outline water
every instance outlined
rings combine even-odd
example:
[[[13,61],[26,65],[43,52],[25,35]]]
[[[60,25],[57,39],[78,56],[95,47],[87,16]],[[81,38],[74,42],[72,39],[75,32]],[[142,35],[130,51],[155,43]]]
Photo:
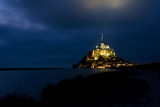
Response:
[[[19,70],[11,71],[13,70],[7,71],[0,71],[0,88],[1,96],[5,96],[8,92],[8,94],[13,93],[25,93],[32,96],[32,97],[39,98],[39,96],[41,92],[48,84],[52,84],[55,85],[59,83],[61,81],[67,79],[71,79],[75,77],[80,75],[85,76],[97,73],[103,72],[107,72],[116,71],[115,69],[111,69],[107,68],[108,69],[59,69],[41,70]]]

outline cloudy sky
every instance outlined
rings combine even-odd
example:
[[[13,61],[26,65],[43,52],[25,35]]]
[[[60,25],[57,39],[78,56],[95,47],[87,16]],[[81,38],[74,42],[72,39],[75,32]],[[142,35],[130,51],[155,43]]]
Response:
[[[160,0],[0,0],[0,68],[27,67],[64,67],[68,68],[72,66],[73,63],[77,63],[88,51],[95,47],[99,40],[102,32],[104,33],[104,39],[106,44],[110,45],[111,48],[113,48],[117,56],[125,59],[139,64],[143,63],[147,63],[156,62],[160,61],[160,10]]]

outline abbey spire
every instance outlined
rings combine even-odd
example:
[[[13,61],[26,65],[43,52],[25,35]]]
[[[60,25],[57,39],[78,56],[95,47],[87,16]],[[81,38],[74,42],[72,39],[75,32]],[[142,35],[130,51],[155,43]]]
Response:
[[[103,42],[103,34],[102,32],[101,43]]]

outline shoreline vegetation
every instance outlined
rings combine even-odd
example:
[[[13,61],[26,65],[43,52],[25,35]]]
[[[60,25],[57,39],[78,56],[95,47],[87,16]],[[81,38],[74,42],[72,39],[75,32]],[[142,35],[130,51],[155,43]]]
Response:
[[[89,51],[86,57],[85,55],[82,60],[80,60],[77,64],[73,64],[72,67],[73,68],[115,68],[129,66],[134,66],[137,64],[130,62],[129,62],[119,57],[118,57],[111,55],[107,57],[101,56],[97,57],[99,58],[95,60],[91,55],[92,51]]]
[[[94,74],[87,77],[85,77],[79,76],[73,79],[69,79],[61,81],[58,85],[55,86],[51,85],[46,86],[43,90],[41,94],[41,100],[37,102],[34,98],[27,96],[29,95],[15,93],[13,94],[6,95],[5,97],[1,98],[0,99],[0,105],[10,105],[27,106],[31,105],[40,106],[44,106],[67,107],[65,106],[71,107],[76,106],[81,107],[87,106],[98,107],[103,105],[106,106],[117,104],[118,105],[123,105],[140,106],[145,105],[145,104],[149,99],[147,94],[150,92],[150,87],[148,83],[146,83],[143,79],[135,78],[140,75],[141,75],[142,72],[138,72],[131,69],[155,69],[151,67],[156,67],[156,69],[160,69],[159,68],[160,63],[155,63],[153,64],[139,65],[132,67],[126,67],[118,68],[121,70],[117,72],[106,72]]]

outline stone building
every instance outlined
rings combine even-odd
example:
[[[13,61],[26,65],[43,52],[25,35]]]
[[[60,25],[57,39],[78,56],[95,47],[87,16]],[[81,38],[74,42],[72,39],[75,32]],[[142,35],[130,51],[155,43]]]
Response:
[[[99,56],[104,56],[102,57],[106,58],[110,56],[115,56],[115,53],[112,48],[111,50],[109,45],[105,45],[103,41],[103,33],[102,35],[101,42],[100,46],[96,46],[96,48],[92,50],[92,58],[93,56],[94,60],[98,60]]]

